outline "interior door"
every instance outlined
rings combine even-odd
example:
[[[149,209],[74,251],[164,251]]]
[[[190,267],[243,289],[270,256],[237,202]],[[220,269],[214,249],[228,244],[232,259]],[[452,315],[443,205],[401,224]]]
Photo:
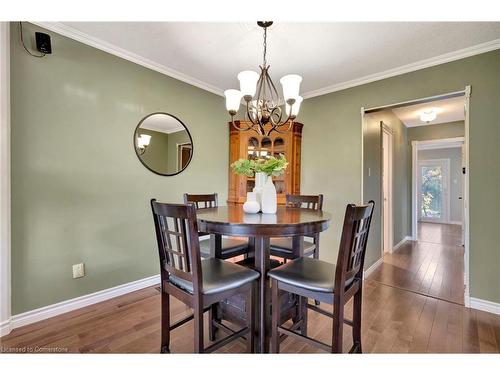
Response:
[[[465,170],[466,166],[465,159],[465,147],[463,144],[461,148],[462,164],[461,185],[461,195],[459,198],[461,201],[462,215],[461,236],[461,241],[463,247],[465,244],[465,182],[466,184],[465,177]]]
[[[418,195],[419,199],[418,210],[420,221],[435,222],[449,222],[449,159],[439,159],[437,160],[425,160],[419,161],[418,178]]]
[[[392,252],[392,190],[392,134],[388,128],[382,123],[381,125],[382,129],[382,197],[383,201],[382,214],[383,222],[382,220],[383,230],[383,252]]]

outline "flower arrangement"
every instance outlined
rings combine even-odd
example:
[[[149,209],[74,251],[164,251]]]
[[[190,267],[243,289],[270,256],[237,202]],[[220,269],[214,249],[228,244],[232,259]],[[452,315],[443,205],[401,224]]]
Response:
[[[282,175],[285,171],[289,163],[287,161],[284,155],[280,154],[278,158],[272,156],[268,158],[259,158],[254,160],[244,159],[240,159],[231,164],[231,168],[235,174],[244,175],[248,177],[254,177],[256,173],[264,173],[268,176],[278,176]]]

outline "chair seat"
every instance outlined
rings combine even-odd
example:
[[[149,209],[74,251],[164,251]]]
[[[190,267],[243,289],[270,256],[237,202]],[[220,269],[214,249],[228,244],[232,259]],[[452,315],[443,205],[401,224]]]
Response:
[[[221,257],[225,259],[244,254],[248,252],[248,240],[244,240],[235,238],[222,238]],[[200,240],[200,252],[202,258],[208,258],[210,255],[210,239]]]
[[[334,287],[335,264],[328,263],[320,260],[303,257],[286,263],[277,268],[273,269],[268,272],[269,277],[293,286],[306,289],[317,292],[333,293]],[[346,286],[350,285],[354,278],[352,278],[346,281]]]
[[[289,237],[285,237],[283,238],[271,238],[270,243],[271,255],[281,255],[279,254],[288,255],[293,255],[293,238]],[[315,244],[309,241],[303,240],[304,254],[305,256],[309,256],[313,253],[315,248]]]
[[[229,262],[214,258],[201,259],[202,279],[202,288],[201,293],[205,295],[209,295],[218,293],[237,288],[256,279],[260,276],[259,273],[254,270]],[[192,294],[194,292],[192,283],[176,276],[170,275],[169,282]]]

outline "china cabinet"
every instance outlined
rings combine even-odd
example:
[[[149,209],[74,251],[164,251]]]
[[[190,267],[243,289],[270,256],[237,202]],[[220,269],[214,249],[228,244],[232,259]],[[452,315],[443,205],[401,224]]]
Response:
[[[268,136],[260,135],[253,131],[239,131],[229,122],[229,165],[235,161],[241,158],[255,159],[259,157],[266,157],[284,155],[289,163],[288,167],[284,175],[277,177],[272,177],[277,191],[278,204],[285,204],[285,198],[286,194],[300,194],[301,141],[303,124],[294,122],[291,131],[284,134],[273,132]],[[229,173],[228,204],[242,204],[246,201],[247,192],[251,192],[255,185],[255,179],[250,177],[242,176],[234,174],[229,166]],[[244,121],[234,121],[240,126],[244,125]],[[270,128],[269,123],[264,129]]]

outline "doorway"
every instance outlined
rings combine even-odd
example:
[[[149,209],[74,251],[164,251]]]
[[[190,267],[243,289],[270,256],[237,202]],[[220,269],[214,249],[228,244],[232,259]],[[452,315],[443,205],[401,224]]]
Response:
[[[468,121],[470,86],[462,91],[385,106],[362,110],[363,132],[363,162],[362,177],[364,202],[370,199],[380,199],[378,229],[375,221],[374,232],[378,232],[371,244],[372,252],[376,246],[383,256],[368,271],[372,280],[421,294],[459,304],[469,306],[468,273],[469,251],[468,240]],[[438,155],[438,148],[454,148],[458,156],[450,162],[451,157]],[[379,156],[375,156],[376,136],[374,122],[379,119]],[[461,134],[448,135],[454,125],[460,125]],[[393,130],[393,140],[390,131],[385,131],[382,119],[388,119],[389,130]],[[430,150],[427,154],[423,153],[421,158],[417,158],[418,148]],[[436,144],[442,141],[450,141],[446,146]],[[390,148],[393,153],[392,164],[390,160]],[[392,184],[389,176],[392,167]]]

